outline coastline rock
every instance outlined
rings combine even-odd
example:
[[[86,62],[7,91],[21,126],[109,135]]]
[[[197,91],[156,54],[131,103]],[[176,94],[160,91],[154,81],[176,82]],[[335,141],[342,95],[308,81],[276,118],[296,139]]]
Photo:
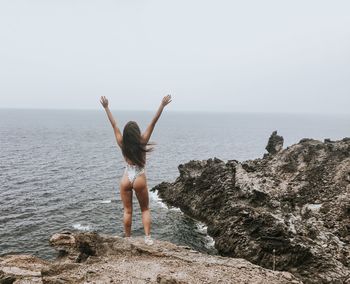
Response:
[[[192,283],[260,283],[302,283],[289,273],[268,270],[242,259],[237,259],[208,255],[166,242],[155,240],[154,246],[148,246],[144,244],[143,238],[135,238],[127,239],[93,233],[76,233],[64,232],[59,234],[55,234],[50,240],[51,245],[58,251],[58,258],[53,261],[45,261],[32,256],[22,255],[8,255],[0,258],[0,284],[13,283],[17,284],[32,283],[52,284],[61,283],[171,283],[177,284]]]
[[[240,162],[233,160],[225,162],[218,159],[211,159],[204,161],[192,161],[179,167],[180,176],[172,183],[164,182],[151,189],[158,192],[159,197],[170,206],[178,207],[186,214],[208,225],[208,234],[214,238],[216,248],[221,255],[233,257],[243,258],[263,267],[271,269],[275,266],[277,270],[290,272],[306,283],[350,283],[350,140],[346,139],[324,143],[313,139],[304,139],[298,143],[261,159]],[[271,146],[272,152],[276,151],[276,147]],[[271,136],[276,137],[277,132]]]
[[[267,150],[269,154],[273,155],[277,153],[283,149],[284,138],[281,136],[277,135],[277,131],[274,131],[271,135],[268,141],[268,143],[265,149]]]

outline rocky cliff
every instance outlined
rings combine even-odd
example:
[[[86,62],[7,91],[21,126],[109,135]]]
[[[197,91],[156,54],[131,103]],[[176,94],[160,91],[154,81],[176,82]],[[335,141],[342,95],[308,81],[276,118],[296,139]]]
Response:
[[[270,138],[264,158],[242,162],[232,160],[225,162],[218,159],[211,159],[204,161],[192,161],[179,167],[180,176],[172,183],[163,183],[153,188],[167,205],[178,207],[186,214],[208,225],[208,234],[215,239],[215,246],[221,255],[245,259],[266,268],[289,271],[306,283],[350,283],[350,138],[337,141],[326,140],[322,142],[310,139],[303,139],[298,143],[283,150],[283,138],[275,132]]]
[[[193,251],[186,247],[177,246],[167,242],[157,241],[151,246],[144,245],[143,239],[136,238],[126,239],[92,233],[75,233],[65,232],[53,236],[50,241],[59,253],[58,258],[52,262],[42,260],[33,256],[25,255],[9,255],[0,258],[0,283],[4,284],[13,283],[17,284],[40,283],[52,284],[73,283],[159,283],[167,284],[190,283],[266,283],[272,284],[276,283],[302,283],[289,273],[272,271],[255,265],[245,260],[206,255]]]

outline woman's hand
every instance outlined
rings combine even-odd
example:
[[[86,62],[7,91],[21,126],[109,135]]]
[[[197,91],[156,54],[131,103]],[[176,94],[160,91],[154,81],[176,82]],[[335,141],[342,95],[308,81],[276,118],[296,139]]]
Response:
[[[163,108],[167,105],[172,101],[171,99],[171,95],[166,95],[168,96],[165,96],[162,100],[161,104]]]
[[[159,107],[156,113],[151,122],[144,132],[141,137],[144,144],[147,144],[153,132],[155,126],[163,111],[165,106],[166,106],[172,101],[171,99],[171,95],[168,95],[163,98]]]
[[[100,102],[104,108],[107,108],[108,106],[108,100],[105,96],[101,96],[100,101]]]

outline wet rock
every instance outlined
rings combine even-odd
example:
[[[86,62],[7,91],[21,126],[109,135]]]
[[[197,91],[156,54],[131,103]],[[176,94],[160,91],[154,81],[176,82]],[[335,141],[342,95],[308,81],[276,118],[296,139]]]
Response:
[[[269,141],[269,153],[275,153],[253,161],[239,162],[234,160],[225,162],[219,160],[193,161],[179,166],[180,174],[174,183],[162,183],[153,188],[165,203],[179,208],[188,215],[207,224],[209,234],[215,239],[215,246],[221,255],[226,256],[243,258],[263,267],[272,269],[275,264],[276,270],[289,271],[306,283],[344,283],[350,274],[350,140],[346,139],[324,143],[313,139],[303,139],[298,143],[280,151]]]
[[[153,246],[145,246],[143,238],[134,238],[127,240],[122,238],[92,233],[75,233],[66,232],[59,234],[55,234],[50,240],[51,245],[59,252],[59,257],[53,261],[44,261],[33,256],[13,255],[8,255],[0,258],[0,283],[14,283],[18,284],[31,283],[43,283],[48,284],[61,283],[170,283],[178,284],[185,283],[259,283],[266,281],[271,284],[278,283],[301,283],[292,274],[269,271],[242,259],[225,258],[203,254],[166,242],[156,240]]]

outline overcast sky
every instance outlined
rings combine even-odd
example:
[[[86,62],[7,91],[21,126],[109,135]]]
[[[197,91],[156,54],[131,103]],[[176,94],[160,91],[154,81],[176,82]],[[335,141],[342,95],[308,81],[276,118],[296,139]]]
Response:
[[[99,108],[98,98],[101,94],[109,97],[112,109],[155,109],[164,94],[171,93],[174,98],[171,109],[176,110],[266,112],[299,112],[348,113],[350,104],[350,1],[326,0],[261,1],[181,0],[126,0],[120,1],[90,0],[0,0],[0,107],[33,108],[67,108],[88,109]]]

